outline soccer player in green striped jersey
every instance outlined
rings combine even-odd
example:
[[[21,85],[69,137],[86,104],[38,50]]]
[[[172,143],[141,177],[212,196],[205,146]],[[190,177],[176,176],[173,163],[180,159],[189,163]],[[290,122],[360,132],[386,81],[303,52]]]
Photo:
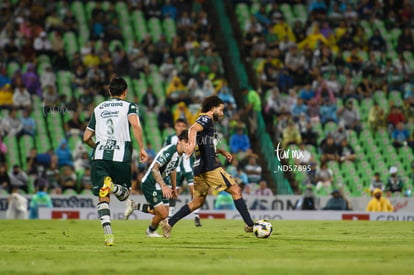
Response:
[[[109,89],[110,99],[103,102],[96,106],[88,125],[84,133],[83,139],[93,150],[91,165],[91,178],[93,186],[92,190],[94,195],[98,196],[98,216],[101,222],[105,236],[105,245],[110,246],[114,245],[114,238],[111,226],[110,211],[110,194],[112,193],[121,201],[126,200],[129,195],[129,189],[131,185],[131,171],[132,145],[130,133],[130,126],[140,148],[140,161],[145,162],[147,159],[147,154],[144,147],[141,126],[138,114],[138,106],[125,100],[127,93],[127,82],[122,78],[117,77],[112,79],[109,85]]]
[[[194,177],[193,173],[194,155],[190,156],[192,157],[187,158],[183,158],[181,164],[177,168],[177,188],[180,189],[184,181],[187,181],[189,188],[191,196],[193,196],[194,190]],[[187,121],[179,117],[174,123],[175,133],[168,136],[164,142],[164,146],[170,144],[176,144],[179,136],[184,129],[185,131],[188,127]],[[201,223],[199,215],[199,208],[192,212],[194,213],[194,222],[197,227],[201,226]],[[174,198],[169,200],[169,217],[171,217],[174,211],[176,200]]]
[[[163,237],[156,232],[156,231],[161,221],[167,218],[168,214],[168,209],[164,202],[164,198],[169,199],[177,197],[176,186],[176,170],[183,158],[183,153],[187,152],[188,144],[188,131],[184,130],[177,138],[177,143],[164,146],[157,155],[142,179],[141,188],[150,208],[153,209],[152,213],[154,215],[149,226],[146,231],[146,235],[149,237]],[[124,214],[128,217],[134,210],[142,210],[140,204],[129,200]],[[168,177],[171,181],[172,188],[168,188],[167,181]],[[146,211],[146,205],[143,210]]]

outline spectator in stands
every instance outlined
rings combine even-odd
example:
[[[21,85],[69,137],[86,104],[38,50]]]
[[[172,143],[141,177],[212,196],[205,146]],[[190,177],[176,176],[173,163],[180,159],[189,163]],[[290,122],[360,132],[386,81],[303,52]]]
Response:
[[[392,205],[388,199],[383,197],[382,196],[382,191],[379,189],[375,189],[373,192],[374,196],[369,202],[367,206],[366,211],[373,212],[393,212],[394,210]]]
[[[115,18],[110,19],[108,23],[106,24],[105,29],[105,39],[108,41],[112,41],[116,40],[121,41],[123,40],[122,31],[121,27],[119,25],[118,18],[115,17]]]
[[[312,88],[310,84],[308,83],[300,90],[299,94],[299,98],[301,98],[305,103],[309,103],[315,96],[315,93]]]
[[[225,105],[225,110],[228,105],[232,105],[233,109],[237,107],[236,102],[231,89],[228,85],[228,81],[225,79],[224,78],[221,82],[221,86],[218,92],[218,95],[220,99],[222,99]]]
[[[343,139],[338,148],[339,161],[341,162],[350,161],[352,162],[356,160],[357,158],[357,156],[354,150],[351,145],[349,145],[347,138]]]
[[[72,157],[72,155],[67,144],[67,140],[66,139],[62,139],[59,144],[58,148],[55,151],[55,153],[58,159],[58,166],[59,168],[63,166],[73,166]]]
[[[64,123],[65,135],[68,137],[72,135],[76,135],[83,136],[83,131],[86,127],[86,123],[85,122],[81,120],[79,112],[74,112],[69,120],[68,120]]]
[[[17,117],[17,113],[16,109],[11,109],[7,118],[6,117],[6,122],[7,124],[10,128],[8,132],[9,136],[16,136],[19,134],[23,127],[23,125],[19,117]]]
[[[317,80],[319,85],[317,89],[316,88],[315,98],[318,102],[322,102],[326,99],[329,99],[330,102],[335,103],[336,101],[335,96],[333,90],[329,88],[326,81],[320,76],[319,76]]]
[[[387,77],[387,81],[388,89],[391,91],[396,90],[400,92],[402,91],[402,86],[404,82],[404,75],[401,74],[396,66],[390,63],[388,72],[386,76]],[[391,63],[391,60],[388,61]]]
[[[300,134],[300,132],[296,124],[291,120],[287,122],[287,126],[283,131],[282,147],[285,148],[291,144],[299,144],[302,142],[302,138]]]
[[[52,60],[54,59],[59,52],[64,51],[64,46],[65,46],[63,38],[61,32],[56,31],[56,32],[53,33],[51,41],[51,47],[52,57],[51,55]]]
[[[357,132],[358,134],[362,130],[361,125],[359,112],[354,108],[352,100],[347,100],[345,108],[338,110],[338,114],[340,119],[340,123],[344,123],[343,124],[347,130],[353,130]]]
[[[385,127],[385,111],[379,105],[377,101],[374,101],[374,103],[372,107],[370,108],[368,116],[368,124],[372,132],[373,131],[374,132],[381,128]]]
[[[7,109],[12,107],[13,103],[13,92],[12,88],[10,84],[6,84],[2,87],[0,87],[0,108],[5,108]]]
[[[369,50],[372,51],[379,51],[384,52],[386,49],[386,43],[379,30],[375,28],[374,33],[368,41]]]
[[[69,61],[63,50],[59,50],[56,55],[52,57],[52,64],[54,68],[56,68],[57,71],[65,70],[69,70],[70,66],[69,65]]]
[[[85,87],[88,81],[87,78],[87,72],[85,71],[85,67],[81,64],[79,64],[76,68],[72,81],[72,89],[75,90],[80,87]]]
[[[192,122],[192,115],[189,110],[187,106],[184,102],[181,102],[177,104],[177,108],[173,111],[173,121],[177,121],[177,119],[183,119],[189,124],[193,123]]]
[[[400,122],[399,122],[394,130],[393,130],[391,135],[392,141],[393,146],[398,149],[399,148],[406,146],[410,136],[409,133],[409,131],[405,128],[404,123]]]
[[[321,190],[322,188],[328,191],[331,189],[333,181],[333,175],[332,170],[327,167],[327,162],[321,160],[321,164],[319,169],[316,172],[316,180],[317,182],[316,186],[316,190]]]
[[[24,109],[22,112],[23,116],[22,114],[21,121],[22,127],[21,131],[17,134],[19,137],[23,135],[28,135],[32,137],[35,137],[36,129],[36,125],[35,121],[30,115],[30,110],[28,109]]]
[[[236,131],[230,138],[230,152],[236,154],[241,152],[245,152],[251,148],[250,143],[249,137],[244,133],[244,127],[241,125],[239,125],[236,130]]]
[[[33,46],[37,56],[44,54],[46,55],[50,55],[51,53],[51,48],[52,50],[51,44],[47,36],[47,33],[43,31],[43,32],[40,33],[38,37],[35,38]]]
[[[169,80],[173,77],[173,73],[176,73],[177,69],[175,63],[174,65],[174,61],[173,57],[169,57],[167,58],[166,58],[160,67],[159,70],[164,79],[165,80]]]
[[[259,185],[257,190],[256,190],[254,194],[257,196],[273,196],[273,193],[271,189],[267,186],[267,182],[263,179],[259,181]]]
[[[330,121],[337,123],[338,122],[337,113],[337,105],[329,100],[330,99],[326,99],[322,101],[322,104],[320,108],[320,120],[323,125]]]
[[[404,185],[403,186],[403,182],[400,176],[397,175],[398,171],[397,167],[393,166],[392,166],[389,171],[390,176],[388,178],[387,183],[385,189],[386,192],[388,197],[392,195],[391,194],[398,196],[402,193]]]
[[[142,104],[146,106],[148,111],[154,111],[158,104],[158,99],[156,95],[154,94],[152,86],[148,86],[147,89],[147,90],[142,99]]]
[[[131,75],[138,78],[140,73],[143,73],[148,74],[149,72],[149,59],[145,52],[139,48],[135,50],[137,51],[129,54],[129,58],[131,66]]]
[[[172,106],[176,103],[180,102],[181,101],[188,101],[189,94],[186,90],[186,88],[183,84],[181,80],[178,76],[174,76],[170,82],[169,83],[166,90],[166,102],[168,106]]]
[[[332,132],[331,134],[333,138],[336,145],[341,145],[342,141],[346,139],[347,139],[348,136],[345,130],[343,125],[341,124],[339,124],[337,129]]]
[[[30,176],[36,176],[39,174],[40,174],[39,168],[40,164],[37,160],[37,149],[34,147],[30,149],[27,158],[26,156],[26,160],[27,174]]]
[[[7,172],[7,165],[4,163],[0,163],[0,188],[1,190],[5,190],[8,193],[11,188],[11,181],[8,173]]]
[[[76,174],[75,173],[72,166],[67,165],[63,165],[61,169],[61,175],[62,175],[61,179],[61,183],[62,191],[65,193],[70,192],[75,193],[77,190]]]
[[[369,189],[372,195],[374,195],[374,193],[373,193],[375,189],[380,189],[378,190],[384,191],[385,187],[385,185],[383,181],[382,181],[380,177],[380,173],[378,172],[377,171],[374,175],[373,179],[371,181]]]
[[[25,86],[23,84],[20,77],[19,79],[18,77],[17,85],[14,91],[13,98],[13,106],[16,108],[20,108],[22,109],[31,107],[32,103],[31,97]]]
[[[60,194],[62,193],[61,182],[61,174],[59,170],[58,163],[58,157],[52,153],[49,154],[50,161],[48,166],[46,166],[46,170],[42,173],[41,177],[48,181],[48,192],[52,194]]]
[[[41,84],[41,88],[43,89],[48,86],[52,86],[56,88],[56,76],[52,69],[51,65],[49,64],[48,64],[44,67],[44,71],[41,75],[40,80]]]
[[[344,211],[349,210],[348,207],[347,201],[343,198],[339,190],[335,189],[335,190],[331,192],[332,198],[331,198],[328,200],[326,206],[321,210],[333,210]]]
[[[75,171],[83,170],[84,169],[90,165],[89,155],[85,148],[85,147],[82,142],[78,142],[73,153],[73,159]]]
[[[362,80],[358,86],[357,89],[358,98],[360,99],[367,98],[371,98],[374,92],[374,86],[368,78],[368,75],[364,75]]]
[[[55,110],[59,102],[59,97],[54,86],[47,86],[49,87],[45,87],[45,92],[43,98],[43,105],[44,111],[43,109],[44,114],[46,114],[51,111]]]
[[[321,162],[334,161],[338,161],[339,159],[338,151],[338,147],[335,143],[333,138],[332,135],[328,135],[325,140],[326,141],[322,141],[321,148],[322,155],[321,158]]]
[[[262,106],[261,99],[258,93],[254,90],[246,88],[242,88],[242,92],[246,100],[246,104],[245,109],[240,114],[247,115],[249,123],[249,130],[250,134],[252,134],[256,131],[257,125],[257,113],[262,111]]]
[[[10,194],[13,188],[18,188],[26,193],[28,193],[28,177],[26,173],[21,169],[19,165],[15,164],[17,165],[14,165],[12,170],[10,174],[9,175],[10,181],[9,190]]]
[[[292,119],[293,117],[294,121],[298,121],[300,116],[303,115],[305,115],[306,119],[307,117],[308,106],[303,102],[302,98],[298,97],[295,104],[294,104],[291,109]]]
[[[42,93],[40,80],[39,77],[35,71],[35,68],[33,64],[29,64],[27,67],[27,71],[22,75],[23,83],[29,92],[30,94],[35,95],[35,94],[39,96],[40,97],[42,97]]]
[[[172,128],[173,122],[173,117],[171,111],[164,105],[162,105],[160,111],[159,111],[157,116],[158,124],[160,128],[160,131],[162,131],[165,129]]]
[[[398,124],[399,123],[404,123],[405,121],[405,117],[402,111],[398,106],[393,105],[390,107],[390,111],[387,117],[387,121],[388,127],[389,130],[393,130]]]
[[[257,164],[257,161],[255,157],[251,156],[248,160],[248,163],[244,168],[245,173],[247,174],[249,184],[250,183],[254,183],[254,184],[258,183],[262,176],[262,168],[261,166]]]

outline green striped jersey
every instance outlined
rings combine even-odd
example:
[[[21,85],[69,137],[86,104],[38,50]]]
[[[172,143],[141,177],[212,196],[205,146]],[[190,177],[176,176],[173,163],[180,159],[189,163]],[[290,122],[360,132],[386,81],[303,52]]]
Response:
[[[178,168],[177,166],[177,172],[182,172],[187,173],[192,172],[193,168],[192,168],[195,158],[193,154],[190,158],[188,158],[185,156],[183,156],[183,161],[182,159],[181,164]],[[164,146],[171,144],[172,144],[176,145],[178,141],[178,136],[177,138],[176,134],[168,135],[164,143]]]
[[[94,150],[92,159],[97,160],[109,160],[119,162],[130,162],[132,157],[132,146],[130,132],[130,125],[128,119],[129,115],[134,115],[138,116],[138,109],[137,105],[117,98],[111,98],[95,107],[94,111],[87,127],[89,130],[94,131],[96,139],[96,146]]]
[[[180,164],[182,156],[178,154],[177,150],[176,145],[171,144],[163,147],[157,155],[144,176],[142,180],[143,184],[155,184],[158,191],[161,187],[155,180],[152,174],[152,170],[156,162],[159,164],[159,170],[164,181]]]

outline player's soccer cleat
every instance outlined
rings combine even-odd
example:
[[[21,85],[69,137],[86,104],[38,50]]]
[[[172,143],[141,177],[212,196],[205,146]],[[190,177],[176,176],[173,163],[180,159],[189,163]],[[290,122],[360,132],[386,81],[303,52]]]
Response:
[[[104,183],[102,187],[100,188],[99,193],[99,197],[104,197],[108,196],[109,193],[113,191],[114,187],[114,185],[110,176],[104,178]]]
[[[166,238],[170,238],[171,234],[171,227],[168,223],[168,221],[169,220],[165,219],[164,220],[160,222],[161,227],[163,232],[164,237]]]
[[[253,231],[253,226],[251,226],[245,225],[244,229],[246,233],[254,232]]]
[[[112,234],[105,234],[105,238],[104,245],[107,246],[113,246],[114,244],[114,235]]]
[[[196,227],[201,227],[202,226],[201,221],[199,216],[195,216],[194,221]]]
[[[161,237],[163,236],[159,234],[155,231],[151,232],[147,227],[146,232],[146,236],[149,237]]]
[[[130,216],[134,211],[136,209],[138,209],[140,208],[140,204],[138,203],[136,208],[134,206],[134,201],[129,199],[126,203],[126,207],[124,213],[124,219],[127,220],[128,220]]]

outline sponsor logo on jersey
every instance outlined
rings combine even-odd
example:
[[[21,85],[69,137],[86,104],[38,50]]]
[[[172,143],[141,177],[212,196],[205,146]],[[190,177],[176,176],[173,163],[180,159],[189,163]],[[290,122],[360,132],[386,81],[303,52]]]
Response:
[[[101,113],[101,117],[104,118],[117,117],[119,113],[119,111],[104,111]]]
[[[100,106],[100,110],[101,109],[109,107],[121,107],[123,106],[123,102],[112,102],[110,103],[104,103]]]

